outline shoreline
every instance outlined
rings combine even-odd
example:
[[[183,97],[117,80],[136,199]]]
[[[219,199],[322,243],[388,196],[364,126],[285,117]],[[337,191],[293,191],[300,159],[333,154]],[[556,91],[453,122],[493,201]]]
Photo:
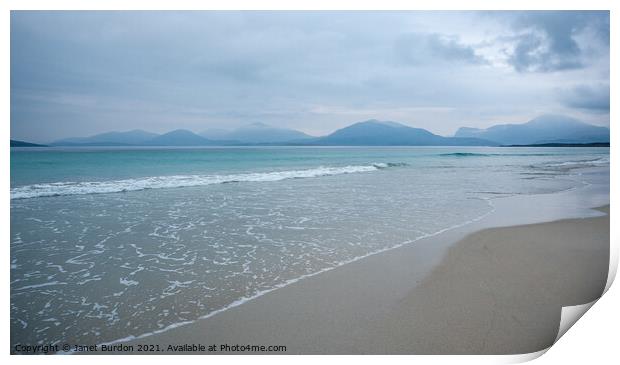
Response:
[[[521,225],[547,221],[542,225],[553,224],[559,219],[566,218],[587,222],[606,219],[601,212],[590,210],[593,202],[600,203],[601,199],[586,199],[576,206],[573,198],[567,203],[566,195],[577,196],[573,191],[533,196],[501,198],[496,200],[496,211],[479,222],[451,230],[415,243],[388,250],[304,279],[257,297],[204,319],[199,320],[141,338],[121,342],[128,344],[158,344],[212,343],[284,344],[277,339],[287,339],[287,353],[319,354],[324,353],[437,353],[431,349],[404,347],[390,335],[380,336],[382,323],[390,323],[389,317],[395,315],[394,306],[429,279],[447,258],[455,247],[460,247],[464,238],[492,227],[503,227],[494,229],[525,229]],[[520,207],[519,200],[533,215],[514,215],[514,210],[508,211],[505,207]],[[530,211],[531,202],[542,200],[541,207],[549,207],[553,209]],[[392,338],[390,347],[379,338]],[[506,221],[508,213],[511,218],[507,227],[501,223]],[[609,237],[604,245],[609,248]],[[608,260],[604,264],[606,274]],[[463,351],[457,353],[480,353]]]
[[[131,342],[142,343],[143,339],[162,334],[172,330],[186,326],[191,326],[197,322],[207,320],[214,316],[252,301],[277,290],[286,288],[299,282],[340,268],[347,265],[356,263],[360,261],[376,255],[380,255],[393,250],[397,250],[405,246],[413,244],[419,241],[425,241],[433,239],[437,236],[442,236],[454,230],[458,235],[460,229],[465,229],[470,225],[479,221],[485,218],[490,214],[495,212],[495,208],[491,204],[491,211],[485,213],[477,217],[451,227],[445,228],[437,232],[424,236],[386,248],[375,251],[362,256],[356,257],[348,261],[341,262],[336,266],[326,268],[310,274],[306,274],[290,280],[272,288],[264,290],[250,297],[245,297],[237,300],[222,308],[213,311],[194,320],[190,320],[185,322],[174,323],[168,326],[155,331],[139,335],[130,335],[126,337],[102,343],[97,345],[111,347]],[[435,249],[443,249],[439,245]],[[430,271],[430,266],[425,269]],[[69,351],[72,353],[76,351]]]
[[[130,345],[158,344],[162,346],[199,343],[270,345],[286,345],[288,354],[520,354],[536,352],[552,345],[557,335],[562,306],[587,303],[599,297],[605,287],[609,254],[609,232],[600,228],[609,226],[609,215],[600,217],[570,219],[534,224],[485,229],[466,236],[451,247],[431,272],[412,283],[407,291],[401,278],[401,283],[393,283],[393,273],[403,268],[387,269],[371,283],[359,277],[364,268],[354,265],[291,285],[288,290],[278,290],[213,317],[139,340],[126,342]],[[528,236],[527,249],[513,246],[517,236]],[[595,247],[583,248],[582,239],[595,243]],[[543,239],[545,246],[535,248]]]

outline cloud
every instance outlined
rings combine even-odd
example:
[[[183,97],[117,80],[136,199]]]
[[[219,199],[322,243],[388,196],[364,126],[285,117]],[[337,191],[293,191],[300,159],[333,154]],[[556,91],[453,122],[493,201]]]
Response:
[[[543,36],[532,34],[529,34],[517,37],[517,41],[513,53],[509,56],[508,61],[518,72],[525,72],[529,71],[540,72],[549,72],[574,69],[585,67],[580,59],[580,52],[578,50],[565,50],[561,52],[554,52],[549,50],[548,40]]]
[[[609,84],[601,84],[597,85],[580,85],[566,91],[560,93],[560,99],[563,104],[571,108],[582,109],[589,112],[598,113],[609,113],[610,107],[610,91]]]
[[[526,120],[543,111],[586,113],[587,92],[569,91],[587,79],[590,85],[609,84],[609,29],[607,12],[494,12],[492,16],[477,12],[381,11],[257,12],[216,11],[78,12],[15,11],[11,13],[11,137],[42,142],[74,135],[94,134],[110,130],[143,129],[159,133],[179,128],[200,131],[211,128],[235,127],[258,121],[280,127],[299,129],[320,135],[361,119],[391,119],[427,128],[438,133],[449,133],[465,123],[476,126],[476,120]],[[608,123],[607,113],[587,113],[601,124]],[[330,106],[319,114],[312,106]],[[557,89],[568,90],[559,97]]]
[[[485,59],[481,56],[477,55],[473,47],[459,43],[457,37],[443,35],[435,33],[430,34],[416,33],[411,33],[401,36],[395,43],[395,49],[400,58],[404,63],[414,65],[445,63],[450,63],[473,64],[478,65],[487,63]]]
[[[585,51],[593,42],[605,49],[609,48],[609,12],[583,11],[531,11],[518,13],[511,25],[517,34],[512,37],[514,44],[512,51],[508,52],[508,62],[519,72],[551,72],[584,68],[589,56]]]

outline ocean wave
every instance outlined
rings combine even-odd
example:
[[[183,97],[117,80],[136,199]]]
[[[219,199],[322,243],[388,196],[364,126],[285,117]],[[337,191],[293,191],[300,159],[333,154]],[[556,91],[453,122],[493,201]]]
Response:
[[[378,169],[382,169],[392,167],[397,167],[408,166],[408,164],[406,163],[393,163],[387,162],[389,163],[375,163],[371,165],[375,167]]]
[[[450,157],[487,157],[506,156],[527,157],[534,156],[538,157],[543,156],[553,156],[558,155],[553,153],[491,153],[487,154],[483,153],[458,152],[457,152],[453,153],[447,153],[439,154],[439,156]]]
[[[552,162],[541,164],[542,167],[549,167],[553,168],[555,167],[559,168],[566,167],[568,168],[573,167],[585,167],[602,165],[606,165],[610,163],[610,159],[608,155],[603,157],[598,158],[583,160],[566,161],[558,162]]]
[[[475,153],[461,152],[457,152],[455,153],[444,153],[439,155],[441,156],[445,156],[460,157],[464,157],[477,156],[481,157],[490,156],[490,154]]]
[[[248,182],[270,182],[291,179],[308,178],[375,171],[392,167],[405,166],[405,163],[391,163],[377,163],[366,165],[353,165],[337,167],[321,167],[303,170],[292,170],[222,175],[184,175],[162,176],[106,181],[82,182],[62,182],[35,184],[11,188],[11,200],[44,197],[114,193],[153,189],[174,188],[204,186],[218,184]]]

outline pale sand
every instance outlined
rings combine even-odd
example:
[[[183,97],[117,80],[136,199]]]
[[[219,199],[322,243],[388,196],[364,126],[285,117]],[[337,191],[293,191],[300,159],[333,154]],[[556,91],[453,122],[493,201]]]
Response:
[[[552,345],[558,332],[562,306],[584,304],[600,297],[606,284],[609,259],[609,215],[598,218],[565,220],[555,222],[484,230],[470,235],[450,249],[440,265],[417,287],[399,303],[395,311],[386,318],[385,328],[393,338],[410,338],[390,348],[395,352],[407,352],[411,350],[416,353],[503,354],[528,353],[544,349]],[[422,328],[420,332],[411,329]],[[607,206],[604,211],[610,213]]]
[[[535,352],[551,345],[557,334],[562,306],[581,304],[592,301],[601,295],[606,282],[609,257],[609,215],[594,218],[570,219],[547,223],[481,230],[462,239],[467,232],[457,229],[433,238],[376,255],[303,280],[206,319],[129,343],[134,344],[181,344],[185,343],[224,344],[286,345],[288,354],[507,354]]]

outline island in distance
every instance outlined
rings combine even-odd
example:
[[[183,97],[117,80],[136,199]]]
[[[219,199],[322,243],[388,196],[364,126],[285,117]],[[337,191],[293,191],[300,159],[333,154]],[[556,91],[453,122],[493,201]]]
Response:
[[[10,147],[48,147],[45,145],[39,144],[16,140],[11,139],[10,142]]]
[[[256,123],[230,131],[220,130],[207,130],[199,134],[181,129],[162,134],[158,134],[140,130],[135,130],[124,132],[110,132],[87,137],[68,138],[50,142],[50,146],[233,146],[256,145],[309,146],[462,146],[551,145],[555,146],[568,145],[608,145],[610,138],[609,128],[591,125],[570,117],[555,115],[543,115],[523,124],[503,124],[484,129],[462,127],[451,137],[436,135],[425,129],[411,127],[395,122],[372,120],[356,123],[336,131],[326,136],[314,137],[299,131],[274,127],[261,123]],[[42,146],[20,141],[11,141],[11,147],[29,147]]]

